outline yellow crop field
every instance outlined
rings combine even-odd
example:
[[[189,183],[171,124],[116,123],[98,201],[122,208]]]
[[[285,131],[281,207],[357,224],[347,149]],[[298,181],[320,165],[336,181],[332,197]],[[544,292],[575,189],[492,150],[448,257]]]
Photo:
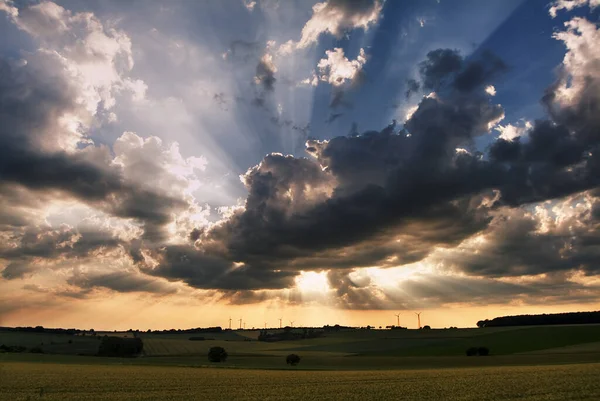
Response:
[[[575,364],[571,365],[410,370],[361,371],[291,371],[172,367],[121,365],[88,365],[10,362],[2,365],[0,385],[0,400],[66,400],[244,400],[428,400],[522,400],[530,401],[545,400],[600,400],[600,364]]]

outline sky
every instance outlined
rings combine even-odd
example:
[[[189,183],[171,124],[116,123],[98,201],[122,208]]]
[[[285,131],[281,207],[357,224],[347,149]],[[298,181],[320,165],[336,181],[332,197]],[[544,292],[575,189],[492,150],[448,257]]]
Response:
[[[97,330],[185,328],[228,324],[241,318],[247,327],[278,327],[280,318],[299,327],[329,324],[385,326],[394,324],[399,313],[402,326],[417,327],[415,312],[431,327],[473,327],[478,320],[505,315],[600,309],[600,0],[336,0],[74,1],[0,0],[0,325],[93,328]]]

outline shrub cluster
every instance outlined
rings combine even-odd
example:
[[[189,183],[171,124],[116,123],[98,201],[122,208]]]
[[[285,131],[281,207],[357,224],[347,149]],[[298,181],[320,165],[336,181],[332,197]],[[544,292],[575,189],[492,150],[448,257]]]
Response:
[[[466,355],[469,356],[488,356],[490,352],[488,347],[471,347],[466,350]]]
[[[0,352],[19,353],[24,352],[27,350],[26,347],[22,346],[7,346],[3,344],[1,345],[0,346]]]
[[[139,338],[133,338],[111,337],[105,335],[102,339],[98,352],[98,356],[125,357],[129,357],[138,356],[143,350],[143,341]]]
[[[208,358],[210,362],[223,362],[227,360],[228,355],[226,351],[223,347],[216,346],[209,349]]]
[[[296,354],[289,354],[286,358],[286,364],[293,366],[295,366],[300,362],[301,358]]]

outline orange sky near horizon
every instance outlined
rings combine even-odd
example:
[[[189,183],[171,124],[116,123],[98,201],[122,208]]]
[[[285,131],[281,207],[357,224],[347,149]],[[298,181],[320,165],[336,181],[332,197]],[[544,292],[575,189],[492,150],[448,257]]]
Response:
[[[18,310],[0,315],[0,326],[37,326],[88,329],[92,328],[102,331],[137,329],[142,330],[173,329],[219,326],[227,329],[230,316],[233,328],[238,328],[240,317],[246,324],[246,328],[274,327],[279,327],[279,318],[283,318],[283,325],[289,325],[292,320],[295,326],[308,326],[319,327],[325,325],[368,326],[383,327],[396,324],[395,314],[400,314],[400,324],[409,328],[417,328],[416,310],[345,310],[323,305],[296,305],[292,306],[276,301],[269,301],[257,304],[243,305],[229,305],[222,302],[210,301],[203,304],[201,299],[175,299],[151,297],[142,297],[132,294],[112,294],[108,297],[101,299],[76,300],[68,303],[61,303],[41,309],[30,308]],[[585,304],[537,305],[518,305],[508,304],[502,305],[474,306],[454,304],[436,308],[420,310],[422,325],[429,325],[433,328],[455,327],[476,327],[476,321],[508,315],[554,313],[600,310],[600,303]]]

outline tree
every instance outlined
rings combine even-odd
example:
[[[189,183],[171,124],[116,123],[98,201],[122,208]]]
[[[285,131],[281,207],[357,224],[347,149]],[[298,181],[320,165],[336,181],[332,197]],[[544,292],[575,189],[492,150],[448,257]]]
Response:
[[[421,329],[425,330],[429,330],[432,328],[428,325],[426,325]]]
[[[286,358],[286,364],[293,366],[295,366],[300,362],[301,358],[296,354],[289,354]]]
[[[216,346],[209,349],[208,358],[210,362],[223,362],[227,360],[228,355],[226,351],[223,347]]]
[[[469,356],[476,356],[478,353],[478,348],[476,347],[471,347],[466,350],[466,355]]]
[[[487,347],[479,347],[478,350],[478,354],[481,356],[488,356],[490,351],[489,350]]]

